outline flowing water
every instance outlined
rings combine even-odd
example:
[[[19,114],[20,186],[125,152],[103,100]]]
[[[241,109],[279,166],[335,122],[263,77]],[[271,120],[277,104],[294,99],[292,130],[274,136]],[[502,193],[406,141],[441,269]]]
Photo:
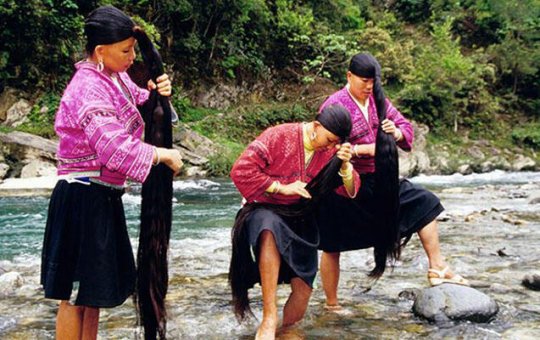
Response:
[[[540,199],[540,173],[508,173],[498,171],[483,175],[419,176],[412,180],[428,187],[440,197],[446,211],[438,218],[442,250],[453,270],[470,279],[475,287],[496,300],[500,308],[498,315],[489,323],[451,322],[444,324],[432,324],[412,314],[412,303],[406,293],[427,287],[427,261],[417,237],[412,238],[395,268],[374,284],[367,279],[366,274],[373,266],[371,250],[343,253],[340,289],[340,298],[349,315],[340,315],[323,311],[324,297],[318,277],[305,319],[300,325],[279,336],[284,339],[410,339],[423,338],[540,339],[540,292],[529,290],[521,285],[522,276],[540,271],[540,203],[533,204]],[[240,204],[240,196],[228,179],[213,180],[188,180],[175,182],[174,219],[169,255],[168,332],[169,339],[253,339],[257,326],[257,319],[238,325],[231,310],[227,274],[230,255],[230,228]],[[48,197],[12,198],[0,198],[0,274],[14,270],[22,276],[24,283],[13,292],[0,293],[0,339],[53,339],[57,302],[43,298],[39,282],[40,251],[48,203]],[[141,339],[132,300],[119,307],[102,310],[99,333],[101,339]],[[140,198],[137,187],[123,196],[134,249],[136,248]],[[257,285],[250,293],[254,314],[260,319],[262,307],[260,289]],[[278,293],[280,307],[284,304],[289,292],[288,286],[280,286]]]

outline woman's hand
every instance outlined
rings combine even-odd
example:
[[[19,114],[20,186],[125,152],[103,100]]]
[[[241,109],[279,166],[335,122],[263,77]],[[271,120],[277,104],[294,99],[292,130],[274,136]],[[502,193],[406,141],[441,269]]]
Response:
[[[147,85],[149,90],[152,90],[157,88],[157,92],[161,95],[167,97],[171,95],[172,91],[172,87],[171,83],[167,74],[164,74],[157,78],[157,85],[151,80],[149,80]]]
[[[381,128],[385,133],[390,134],[393,136],[396,141],[400,140],[402,136],[400,129],[396,127],[394,122],[388,119],[384,119],[386,120],[383,120]]]
[[[373,143],[369,144],[355,144],[353,147],[353,151],[354,155],[358,157],[363,156],[369,156],[374,157],[375,155],[375,145],[376,144]]]
[[[338,148],[337,157],[340,159],[345,163],[345,162],[349,162],[352,157],[353,153],[352,152],[352,147],[350,143],[344,143],[340,145],[336,145],[337,150]]]
[[[155,150],[156,154],[155,155],[153,164],[156,165],[159,163],[162,163],[168,166],[173,172],[175,176],[178,175],[183,165],[182,157],[179,151],[175,149],[157,148]]]
[[[304,187],[308,184],[298,180],[294,182],[289,184],[283,185],[285,184],[281,184],[277,193],[288,196],[294,195],[298,195],[302,197],[310,199],[311,197],[310,193]]]

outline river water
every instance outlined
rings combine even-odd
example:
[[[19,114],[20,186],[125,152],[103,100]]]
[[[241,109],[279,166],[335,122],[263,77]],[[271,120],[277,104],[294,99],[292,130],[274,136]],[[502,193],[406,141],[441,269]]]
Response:
[[[365,275],[374,265],[370,249],[343,253],[340,298],[351,315],[339,315],[323,311],[324,297],[318,277],[305,320],[301,324],[279,336],[284,339],[408,339],[425,338],[540,339],[540,293],[526,289],[520,284],[524,275],[540,272],[540,203],[533,203],[540,200],[540,173],[531,172],[513,173],[497,171],[488,174],[441,176],[419,176],[411,180],[430,188],[440,197],[446,210],[439,218],[439,225],[442,250],[453,269],[473,282],[473,286],[496,300],[500,308],[498,315],[489,323],[451,322],[444,324],[432,324],[415,316],[411,311],[413,302],[402,293],[427,288],[427,260],[416,235],[408,244],[395,268],[376,283],[370,282]],[[169,253],[168,334],[169,339],[253,339],[257,325],[257,319],[239,325],[231,312],[227,275],[230,253],[230,228],[240,204],[240,196],[228,179],[176,181],[174,185],[174,219]],[[0,274],[11,271],[19,272],[25,281],[23,285],[7,295],[0,292],[0,339],[53,339],[57,302],[43,298],[39,282],[40,251],[48,203],[48,197],[13,198],[0,198]],[[132,300],[117,308],[101,311],[99,339],[140,339]],[[134,250],[136,246],[140,200],[137,186],[123,196]],[[261,297],[258,285],[249,292],[256,317],[261,317]],[[280,307],[284,304],[289,292],[288,286],[280,286],[278,293]]]

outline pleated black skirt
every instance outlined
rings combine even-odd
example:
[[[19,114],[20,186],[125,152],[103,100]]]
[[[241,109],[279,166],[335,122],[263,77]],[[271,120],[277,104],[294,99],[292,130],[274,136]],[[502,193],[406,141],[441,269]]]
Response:
[[[315,278],[318,266],[317,249],[319,242],[319,237],[313,216],[301,217],[287,217],[281,216],[270,210],[264,208],[260,208],[253,211],[246,220],[246,225],[247,239],[250,244],[254,258],[254,264],[258,266],[259,248],[259,238],[261,233],[265,230],[271,231],[275,239],[278,250],[281,256],[281,263],[278,283],[290,283],[291,278],[298,277],[305,281],[311,288]],[[255,281],[260,282],[258,276]]]
[[[361,178],[361,187],[355,199],[350,199],[333,193],[323,198],[316,215],[320,233],[320,244],[319,249],[329,252],[338,252],[373,247],[376,239],[376,210],[373,197],[374,175],[365,173]],[[400,199],[400,209],[399,222],[400,234],[402,238],[408,238],[414,233],[421,229],[436,218],[444,209],[437,196],[420,186],[403,179],[400,183],[399,195]]]
[[[127,230],[122,200],[123,191],[92,183],[88,185],[77,183],[70,183],[60,180],[51,195],[42,253],[41,280],[47,298],[63,300],[70,300],[73,289],[74,282],[78,282],[78,290],[75,305],[97,307],[113,307],[122,304],[133,291],[135,284],[135,265],[133,253]]]

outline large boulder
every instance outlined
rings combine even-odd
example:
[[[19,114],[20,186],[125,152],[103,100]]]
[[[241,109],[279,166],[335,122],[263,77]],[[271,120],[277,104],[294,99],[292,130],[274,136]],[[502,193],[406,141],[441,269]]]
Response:
[[[179,147],[176,148],[180,151],[185,162],[197,166],[205,165],[208,161],[207,157],[218,152],[215,144],[209,139],[193,131],[183,124],[181,124],[173,130],[173,143]]]
[[[435,322],[446,322],[450,320],[466,320],[476,322],[489,322],[497,313],[499,308],[495,301],[485,294],[475,289],[469,287],[452,284],[442,284],[442,285],[425,289],[418,294],[413,306],[413,312],[419,316]]]
[[[413,121],[412,123],[414,131],[414,138],[412,150],[411,152],[406,152],[398,148],[399,162],[399,175],[405,177],[410,177],[421,173],[425,173],[429,172],[431,166],[430,161],[425,149],[427,144],[426,137],[429,131],[429,127],[423,124],[417,123]]]
[[[57,142],[46,139],[42,137],[18,131],[7,133],[0,133],[0,145],[2,145],[2,152],[7,155],[9,155],[14,159],[20,161],[27,159],[43,159],[53,161],[55,161],[55,155],[57,147]]]
[[[524,156],[520,154],[513,161],[511,166],[512,170],[517,171],[530,170],[534,170],[536,163],[534,160],[529,157]]]
[[[8,109],[6,113],[6,117],[3,124],[10,127],[16,127],[20,125],[28,120],[28,115],[31,111],[32,107],[28,101],[24,99],[20,99]]]
[[[21,96],[21,93],[15,89],[7,87],[6,87],[2,93],[0,95],[0,122],[5,121],[7,117],[7,111],[18,101]]]
[[[36,159],[32,160],[26,165],[22,168],[20,176],[22,178],[28,178],[46,176],[56,176],[56,167],[54,163],[48,161],[44,161]]]

